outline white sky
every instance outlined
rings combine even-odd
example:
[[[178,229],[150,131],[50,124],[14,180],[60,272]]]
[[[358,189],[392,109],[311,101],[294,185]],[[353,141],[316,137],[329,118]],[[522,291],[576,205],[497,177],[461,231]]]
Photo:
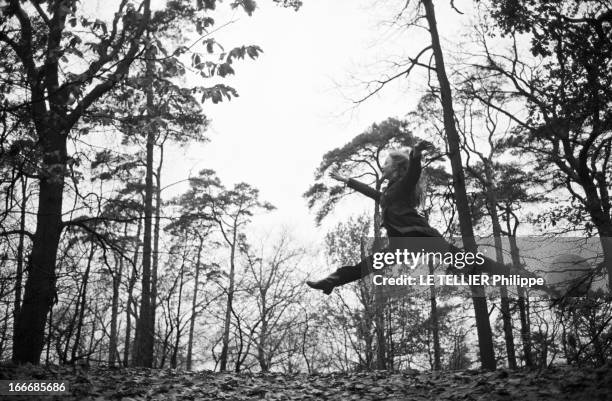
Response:
[[[414,107],[420,96],[423,84],[410,84],[404,79],[355,108],[351,100],[367,94],[364,88],[355,86],[360,79],[382,78],[379,72],[389,71],[386,62],[416,55],[427,43],[427,31],[416,29],[400,33],[381,23],[391,19],[404,1],[358,0],[305,0],[302,8],[297,12],[277,6],[270,0],[259,0],[256,12],[250,18],[240,11],[228,12],[228,4],[224,1],[212,15],[218,26],[231,19],[239,19],[213,36],[227,49],[244,44],[257,44],[265,51],[257,60],[240,61],[235,65],[236,75],[223,81],[238,90],[240,97],[221,104],[204,103],[204,112],[212,121],[208,134],[212,141],[203,145],[193,145],[185,150],[169,152],[163,177],[164,185],[182,180],[204,168],[214,168],[227,187],[243,180],[261,190],[261,198],[277,206],[275,212],[256,218],[254,225],[268,232],[277,226],[286,226],[304,241],[315,241],[322,238],[327,228],[318,229],[302,195],[314,181],[314,172],[325,152],[342,145],[374,123],[390,117],[402,117]],[[448,5],[437,3],[437,12],[442,37],[457,40],[457,34],[469,20],[449,9]],[[337,212],[337,217],[344,219],[362,207],[372,206],[356,198],[357,206],[345,204],[346,210]],[[175,186],[164,194],[167,199],[187,189],[185,184]],[[97,12],[104,12],[104,3],[98,0]],[[211,86],[211,82],[201,81],[193,84]]]

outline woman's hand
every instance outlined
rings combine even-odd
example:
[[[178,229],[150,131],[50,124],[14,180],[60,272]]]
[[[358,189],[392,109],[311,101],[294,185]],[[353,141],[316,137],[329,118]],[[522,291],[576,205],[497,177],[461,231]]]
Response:
[[[349,179],[340,175],[337,173],[332,172],[331,174],[330,172],[330,177],[335,180],[346,183],[348,183],[348,181]]]
[[[420,140],[414,147],[414,149],[420,152],[423,151],[427,151],[431,152],[431,151],[435,150],[435,147],[431,142],[423,140]]]

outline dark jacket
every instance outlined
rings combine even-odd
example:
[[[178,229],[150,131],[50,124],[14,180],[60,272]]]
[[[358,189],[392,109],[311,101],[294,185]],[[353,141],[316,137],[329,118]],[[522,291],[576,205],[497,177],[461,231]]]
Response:
[[[390,235],[395,234],[420,233],[426,236],[440,236],[438,231],[430,227],[426,219],[417,212],[419,201],[417,191],[417,186],[421,173],[421,153],[412,151],[410,157],[409,167],[406,174],[395,181],[390,181],[382,193],[374,189],[365,184],[353,179],[349,179],[348,186],[353,189],[375,200],[380,202],[382,213],[382,224],[387,230]]]

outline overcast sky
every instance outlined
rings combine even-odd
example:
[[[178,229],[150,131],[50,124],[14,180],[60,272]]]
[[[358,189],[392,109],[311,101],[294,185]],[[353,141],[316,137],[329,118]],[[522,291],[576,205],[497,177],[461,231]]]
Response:
[[[204,145],[194,145],[183,151],[170,151],[163,180],[165,184],[182,180],[204,168],[213,168],[228,187],[242,180],[260,189],[261,197],[278,207],[275,212],[255,220],[256,226],[265,230],[284,225],[296,232],[299,238],[309,241],[321,238],[328,227],[318,229],[302,195],[313,182],[313,174],[324,153],[347,142],[372,124],[390,117],[402,117],[414,107],[423,90],[423,84],[404,79],[357,107],[350,101],[368,93],[358,81],[381,77],[391,61],[406,60],[405,56],[416,55],[427,43],[427,31],[416,29],[406,32],[385,25],[402,5],[403,1],[349,0],[304,0],[304,6],[297,12],[277,6],[270,0],[259,0],[259,7],[250,18],[240,11],[228,12],[229,7],[223,3],[214,15],[218,26],[229,20],[238,20],[214,36],[226,49],[243,44],[257,44],[265,51],[256,61],[241,61],[235,67],[236,75],[224,81],[238,90],[240,98],[220,104],[205,103],[205,113],[212,121],[208,134],[211,141]],[[446,43],[454,43],[468,20],[449,9],[448,5],[436,2],[441,34]],[[355,198],[336,214],[336,218],[346,218],[357,210],[370,206],[367,201]],[[186,189],[186,185],[176,185],[164,195],[168,197]],[[97,9],[102,11],[105,3],[99,0]],[[196,84],[211,85],[205,81]]]

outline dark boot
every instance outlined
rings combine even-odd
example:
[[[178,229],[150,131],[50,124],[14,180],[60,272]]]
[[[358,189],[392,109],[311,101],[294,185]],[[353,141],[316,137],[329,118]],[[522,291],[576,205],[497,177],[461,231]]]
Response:
[[[335,285],[333,283],[333,279],[330,278],[331,276],[324,279],[317,281],[306,281],[306,284],[310,287],[314,289],[318,289],[322,290],[324,294],[329,295],[330,295]]]
[[[367,274],[363,274],[361,264],[354,266],[344,266],[338,269],[327,277],[318,281],[305,281],[310,288],[322,290],[325,295],[330,295],[334,288],[358,280]]]

